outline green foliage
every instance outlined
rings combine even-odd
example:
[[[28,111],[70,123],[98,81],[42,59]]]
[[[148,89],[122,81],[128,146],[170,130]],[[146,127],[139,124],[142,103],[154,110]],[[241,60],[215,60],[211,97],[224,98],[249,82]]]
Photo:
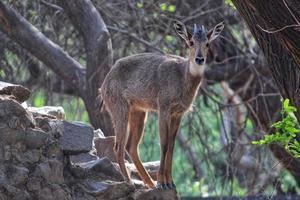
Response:
[[[229,6],[233,9],[236,10],[236,8],[232,1],[233,0],[225,0],[225,4]]]
[[[0,69],[0,78],[4,78],[5,77],[5,73],[3,69]]]
[[[296,108],[290,105],[289,104],[289,99],[285,99],[283,102],[281,114],[282,114],[282,120],[275,123],[271,126],[275,129],[275,134],[266,135],[265,134],[264,139],[258,141],[254,141],[251,143],[259,145],[264,145],[274,143],[278,143],[284,146],[285,149],[292,154],[295,158],[300,158],[300,145],[298,141],[297,140],[297,135],[300,131],[300,129],[298,129],[298,123],[296,118],[294,114],[297,110]]]
[[[136,4],[138,8],[143,8],[143,3],[141,2],[137,2]]]
[[[36,92],[33,102],[33,106],[36,107],[41,107],[45,105],[45,95],[43,91],[39,91],[37,92]]]
[[[164,3],[162,3],[159,5],[161,10],[164,11],[171,12],[172,13],[176,11],[176,6],[172,4]]]

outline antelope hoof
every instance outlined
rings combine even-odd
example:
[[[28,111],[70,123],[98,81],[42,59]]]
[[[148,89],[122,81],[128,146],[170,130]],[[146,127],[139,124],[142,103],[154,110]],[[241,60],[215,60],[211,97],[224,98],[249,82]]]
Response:
[[[176,190],[176,184],[175,186],[174,182],[170,183],[166,183],[166,187],[171,190],[173,189]]]
[[[167,184],[163,183],[157,182],[156,189],[163,190],[172,190],[172,189],[176,190],[176,187],[174,183],[173,182],[171,183],[165,183]]]
[[[165,184],[158,181],[157,180],[156,189],[163,190],[165,189]]]

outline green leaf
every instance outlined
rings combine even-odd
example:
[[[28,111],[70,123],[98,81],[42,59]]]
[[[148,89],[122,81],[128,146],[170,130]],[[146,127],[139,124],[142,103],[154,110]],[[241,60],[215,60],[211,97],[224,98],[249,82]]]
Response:
[[[168,6],[168,11],[171,12],[175,12],[176,10],[176,6],[171,4],[171,5]]]
[[[162,3],[160,4],[160,8],[162,11],[166,11],[167,9],[167,4],[166,3]]]
[[[138,2],[136,3],[137,7],[138,8],[143,8],[143,3],[142,2]]]

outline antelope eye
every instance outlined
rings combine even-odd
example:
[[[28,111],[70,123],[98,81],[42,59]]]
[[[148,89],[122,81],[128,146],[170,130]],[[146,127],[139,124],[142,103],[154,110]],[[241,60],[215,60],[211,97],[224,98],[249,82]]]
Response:
[[[192,42],[191,40],[189,43],[190,46],[193,46],[194,44],[193,40]]]
[[[209,43],[207,41],[206,46],[207,47],[209,47]]]

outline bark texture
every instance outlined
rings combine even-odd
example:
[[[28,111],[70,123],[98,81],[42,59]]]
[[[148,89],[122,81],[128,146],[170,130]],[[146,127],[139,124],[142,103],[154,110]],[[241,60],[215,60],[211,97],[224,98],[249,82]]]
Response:
[[[300,4],[295,0],[289,0],[277,1],[267,0],[263,1],[257,0],[232,0],[241,15],[245,20],[250,30],[263,52],[268,62],[268,68],[271,72],[273,79],[283,98],[289,98],[292,104],[299,108],[300,108],[300,95],[299,91],[300,85],[300,22]],[[300,175],[299,160],[295,159],[287,153],[284,149],[277,145],[272,145],[271,149],[274,154],[294,176],[299,184],[300,182]],[[300,120],[300,110],[298,109],[296,116],[299,122]],[[275,112],[269,104],[269,112]],[[264,124],[265,128],[268,129],[266,124]],[[265,119],[264,115],[261,119]]]

